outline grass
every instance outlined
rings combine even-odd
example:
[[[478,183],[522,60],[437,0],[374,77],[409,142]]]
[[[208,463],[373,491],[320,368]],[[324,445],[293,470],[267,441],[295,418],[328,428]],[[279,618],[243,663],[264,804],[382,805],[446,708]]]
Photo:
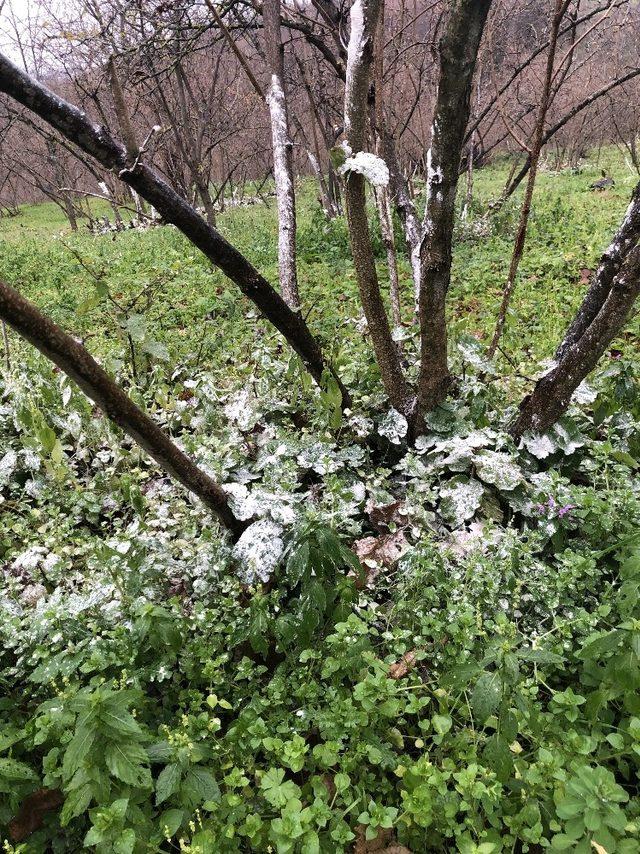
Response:
[[[156,334],[168,347],[173,362],[198,352],[215,367],[216,359],[245,361],[250,334],[265,334],[254,321],[249,334],[244,320],[252,306],[173,228],[158,228],[145,233],[128,232],[114,236],[92,236],[82,224],[79,232],[72,235],[60,209],[51,203],[21,207],[18,217],[0,219],[0,274],[23,291],[64,326],[82,335],[99,355],[115,354],[113,326],[105,325],[105,304],[91,305],[96,275],[103,277],[112,292],[123,304],[144,290],[144,296],[130,310],[145,313]],[[551,352],[583,296],[589,274],[619,224],[636,179],[615,150],[609,149],[585,165],[580,173],[542,171],[538,180],[527,245],[504,338],[503,347],[525,372]],[[476,234],[474,228],[500,193],[511,165],[505,159],[476,172],[474,210],[469,227],[458,230],[449,303],[452,345],[464,333],[488,342],[508,266],[519,201],[518,193],[497,213],[489,214],[489,234]],[[344,220],[326,223],[317,206],[314,184],[304,181],[299,192],[299,280],[310,324],[337,360],[349,364],[358,359],[370,360],[348,322],[360,312]],[[219,216],[219,228],[273,283],[277,282],[275,201],[268,205],[231,209]],[[411,325],[411,292],[409,264],[400,258],[405,324]],[[603,168],[616,179],[615,189],[596,194],[588,188]],[[380,274],[385,290],[387,279],[382,246],[374,227]],[[635,346],[638,327],[636,322],[626,340]],[[80,256],[93,275],[83,268],[73,253]]]

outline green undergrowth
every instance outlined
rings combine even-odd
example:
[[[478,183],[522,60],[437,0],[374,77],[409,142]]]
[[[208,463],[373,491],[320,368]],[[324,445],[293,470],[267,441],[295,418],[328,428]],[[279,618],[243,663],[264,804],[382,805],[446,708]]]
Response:
[[[0,273],[77,334],[198,463],[225,485],[238,518],[258,520],[235,546],[193,497],[171,483],[64,378],[14,336],[0,385],[0,835],[9,853],[90,851],[106,854],[256,852],[309,854],[405,848],[412,852],[640,852],[640,488],[640,397],[638,393],[636,323],[577,394],[567,415],[544,437],[527,436],[517,447],[506,431],[518,398],[549,356],[592,268],[624,211],[633,179],[608,151],[617,185],[610,193],[595,195],[587,189],[601,167],[594,162],[581,173],[541,174],[523,272],[504,344],[519,376],[505,359],[489,365],[482,354],[508,258],[517,207],[511,203],[491,221],[485,216],[508,171],[502,164],[478,172],[474,216],[458,229],[451,301],[451,358],[458,380],[453,398],[427,418],[427,434],[409,448],[406,421],[386,404],[359,319],[344,222],[325,223],[313,208],[312,187],[301,192],[300,277],[309,318],[355,395],[353,411],[341,415],[331,384],[318,391],[278,338],[171,227],[99,237],[69,234],[47,205],[0,222]],[[274,210],[248,208],[221,215],[220,227],[273,279],[275,270]],[[416,361],[405,261],[406,362]]]

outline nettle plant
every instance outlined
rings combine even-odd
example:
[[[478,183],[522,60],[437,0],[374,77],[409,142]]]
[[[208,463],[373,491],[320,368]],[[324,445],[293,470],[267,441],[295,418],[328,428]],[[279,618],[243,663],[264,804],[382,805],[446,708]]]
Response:
[[[428,150],[424,217],[418,212],[398,163],[392,136],[385,128],[384,92],[373,92],[375,120],[370,109],[370,87],[380,3],[355,0],[350,11],[350,35],[344,77],[344,140],[334,153],[343,178],[349,236],[361,304],[384,395],[406,428],[406,438],[412,444],[429,432],[429,422],[455,386],[447,345],[446,298],[450,280],[457,186],[469,119],[475,67],[492,2],[463,0],[449,3],[439,46],[439,63],[432,136]],[[173,190],[145,159],[146,146],[161,129],[154,127],[144,145],[136,141],[113,55],[107,62],[116,114],[126,144],[3,57],[0,61],[0,90],[103,168],[114,174],[179,230],[226,275],[282,335],[334,411],[334,424],[352,408],[358,389],[348,390],[307,324],[299,296],[296,271],[295,200],[281,51],[272,48],[280,40],[280,15],[269,6],[262,12],[271,74],[271,88],[264,94],[249,71],[250,78],[269,104],[273,131],[274,169],[280,228],[278,250],[281,296],[261,274],[188,201]],[[627,320],[640,289],[638,237],[640,233],[640,191],[638,187],[617,235],[602,257],[587,294],[556,353],[553,367],[540,378],[513,415],[509,430],[515,440],[546,433],[563,416],[576,389],[596,365]],[[86,350],[6,284],[0,288],[0,316],[70,376],[118,426],[143,447],[167,473],[200,497],[237,540],[252,521],[235,517],[224,489],[179,449],[98,366]],[[367,212],[366,188],[369,181],[378,197],[382,225],[390,226],[391,196],[395,202],[410,251],[416,306],[417,351],[407,353],[413,363],[406,367],[401,346],[400,314],[395,294],[393,324],[389,320],[378,277]],[[548,48],[548,82],[542,94],[534,142],[526,166],[529,178],[510,272],[489,357],[497,352],[524,243],[554,70],[555,52],[570,4],[557,2],[552,20]],[[131,345],[135,371],[135,344],[152,357],[165,358],[164,349],[150,337],[138,313],[123,318],[123,331]],[[480,494],[467,485],[472,503]],[[385,155],[386,161],[367,149],[369,145]],[[110,298],[100,283],[97,297]]]
[[[332,407],[317,406],[302,432],[291,425],[286,373],[264,390],[223,393],[207,373],[184,381],[185,405],[156,413],[199,464],[223,483],[236,519],[255,519],[262,536],[252,546],[223,540],[203,509],[146,464],[134,445],[123,446],[61,374],[55,390],[44,375],[29,386],[18,377],[4,391],[0,422],[4,453],[0,463],[4,502],[3,636],[2,673],[9,693],[2,708],[0,780],[3,813],[16,851],[81,850],[140,852],[182,846],[185,851],[348,851],[371,842],[412,851],[591,850],[637,852],[638,802],[634,781],[639,755],[638,496],[632,480],[640,426],[617,399],[626,366],[617,362],[615,376],[599,376],[550,434],[518,449],[509,434],[488,427],[497,419],[490,400],[480,401],[474,352],[466,341],[460,352],[461,399],[428,418],[429,429],[412,447],[406,443],[407,421],[383,411],[368,423],[357,413],[332,431]],[[15,702],[10,685],[27,686],[28,703]],[[39,544],[19,549],[37,522]],[[598,433],[604,424],[612,447],[605,449]],[[382,443],[382,455],[370,446],[372,434]]]
[[[518,406],[493,388],[494,358],[469,339],[450,353],[446,315],[457,188],[475,67],[491,0],[454,0],[444,19],[424,215],[418,215],[383,125],[369,127],[374,36],[380,4],[355,0],[345,70],[344,143],[334,155],[343,176],[349,237],[362,310],[376,365],[359,387],[357,366],[331,365],[309,326],[297,292],[293,186],[287,175],[287,122],[277,55],[269,93],[279,214],[280,295],[260,272],[155,171],[127,124],[113,60],[108,64],[125,143],[0,55],[0,90],[129,186],[219,268],[286,341],[295,356],[277,359],[258,343],[252,353],[256,372],[238,393],[219,392],[213,375],[179,366],[162,388],[137,387],[134,399],[71,337],[10,286],[0,282],[0,317],[61,369],[56,378],[8,372],[0,410],[4,580],[0,761],[1,821],[9,826],[8,851],[94,850],[122,854],[179,849],[197,854],[222,851],[335,852],[353,849],[480,852],[558,850],[638,852],[639,809],[636,780],[640,745],[637,496],[638,406],[628,364],[615,362],[589,385],[585,381],[626,323],[640,289],[640,186],[550,367]],[[408,334],[388,318],[375,263],[367,209],[367,187],[391,190],[409,245],[416,301],[414,327]],[[124,340],[156,359],[166,355],[134,306],[113,306]],[[279,17],[266,2],[267,28],[276,33]],[[503,323],[517,272],[517,256],[505,297]],[[92,297],[99,305],[110,297],[101,282]],[[553,24],[556,39],[567,5],[561,3]],[[40,544],[20,549],[35,528]],[[108,417],[98,425],[89,399]],[[139,448],[159,466],[149,470]]]

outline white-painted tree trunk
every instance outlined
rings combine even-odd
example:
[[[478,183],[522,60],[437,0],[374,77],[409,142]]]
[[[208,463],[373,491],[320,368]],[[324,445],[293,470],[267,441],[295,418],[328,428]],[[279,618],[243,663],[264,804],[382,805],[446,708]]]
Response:
[[[280,0],[263,0],[263,17],[265,49],[271,72],[270,84],[266,96],[271,122],[274,175],[278,214],[278,254],[280,286],[283,298],[291,308],[298,309],[300,305],[297,278],[296,253],[296,213],[292,158],[292,144],[289,131],[288,112],[284,80],[284,58],[280,25]]]

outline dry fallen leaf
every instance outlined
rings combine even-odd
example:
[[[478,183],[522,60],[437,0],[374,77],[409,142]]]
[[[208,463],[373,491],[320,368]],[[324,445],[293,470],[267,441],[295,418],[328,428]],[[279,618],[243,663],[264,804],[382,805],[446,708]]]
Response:
[[[366,507],[366,511],[373,526],[382,533],[388,532],[390,524],[394,523],[399,526],[405,526],[408,521],[408,517],[404,501],[396,501],[386,505],[376,506],[370,500]]]
[[[366,827],[359,825],[356,829],[357,838],[354,844],[353,854],[413,854],[410,850],[393,839],[393,830],[389,829],[379,829],[378,834],[373,840],[365,840]]]
[[[580,282],[579,280],[580,285],[588,285],[594,273],[592,269],[587,268],[583,268],[579,270],[580,274]]]
[[[378,537],[369,536],[355,542],[352,548],[366,571],[366,584],[370,586],[382,569],[392,569],[410,546],[402,531],[397,532]]]
[[[400,660],[389,667],[388,676],[392,679],[399,679],[405,676],[416,664],[416,658],[415,651],[410,651],[405,653]]]

